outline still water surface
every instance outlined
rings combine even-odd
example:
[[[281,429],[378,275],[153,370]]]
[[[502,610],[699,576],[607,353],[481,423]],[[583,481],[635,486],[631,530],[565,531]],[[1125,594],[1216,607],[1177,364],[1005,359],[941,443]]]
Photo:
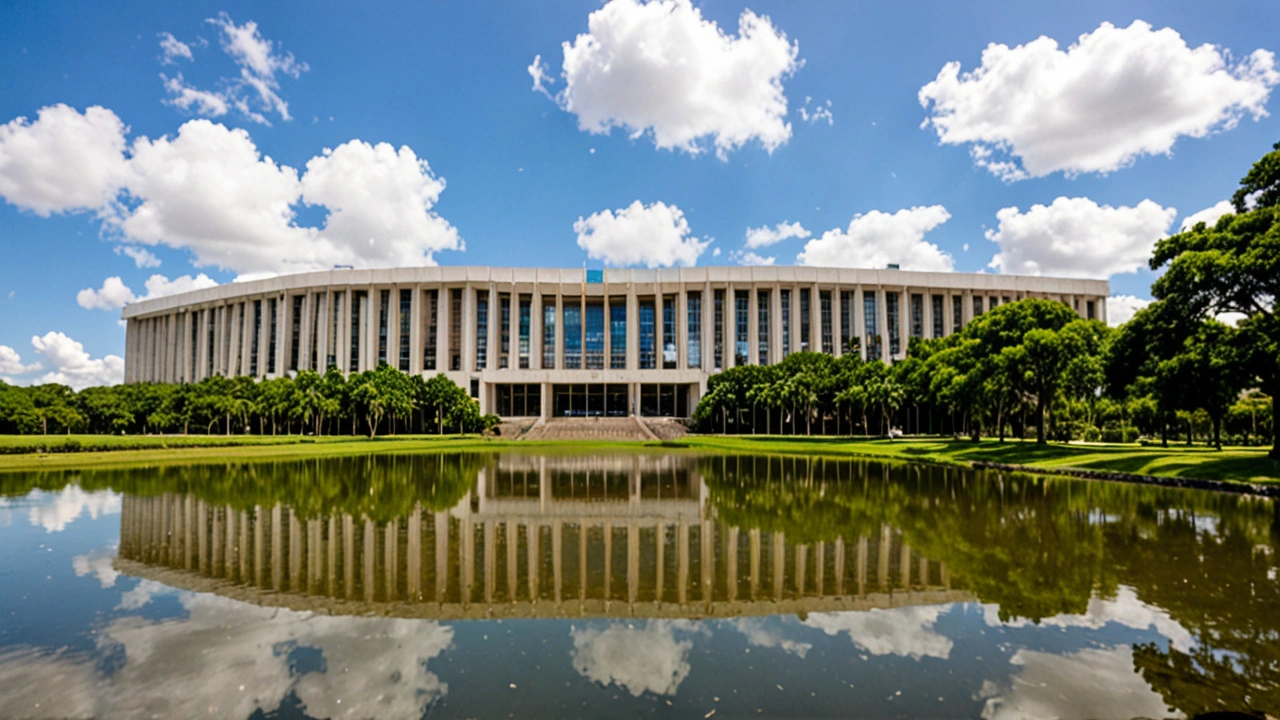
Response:
[[[1187,717],[1210,710],[1280,711],[1280,519],[1271,500],[1201,492],[872,462],[675,454],[587,455],[504,454],[378,456],[311,461],[0,475],[0,717],[712,717]]]

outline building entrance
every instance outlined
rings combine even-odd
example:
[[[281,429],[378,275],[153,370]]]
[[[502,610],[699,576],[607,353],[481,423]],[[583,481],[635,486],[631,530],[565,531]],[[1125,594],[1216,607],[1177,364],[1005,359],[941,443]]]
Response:
[[[628,384],[567,384],[553,386],[552,417],[624,417],[631,414],[628,402]]]

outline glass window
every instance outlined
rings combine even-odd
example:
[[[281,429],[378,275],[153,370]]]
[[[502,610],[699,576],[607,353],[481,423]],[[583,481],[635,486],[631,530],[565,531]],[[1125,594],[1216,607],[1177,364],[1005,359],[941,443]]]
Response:
[[[215,347],[215,334],[216,318],[221,309],[219,308],[212,308],[206,311],[206,357],[207,361],[206,368],[206,375],[211,377],[214,373]]]
[[[811,290],[803,287],[800,291],[800,351],[804,352],[811,350]]]
[[[511,311],[510,294],[498,294],[499,316],[499,369],[506,369],[510,367],[511,331]]]
[[[678,355],[676,343],[676,297],[672,295],[663,296],[663,369],[676,369],[678,362]]]
[[[475,350],[475,370],[483,370],[487,368],[488,332],[489,320],[488,315],[489,311],[488,290],[477,290],[476,295],[476,327]]]
[[[865,343],[868,360],[881,360],[881,341],[878,322],[877,297],[875,291],[863,291],[863,299],[866,339]]]
[[[359,372],[359,359],[361,354],[360,341],[360,335],[361,315],[367,305],[367,291],[356,291],[353,295],[351,308],[350,347],[350,363],[348,367],[349,372]]]
[[[890,359],[900,353],[900,319],[899,294],[895,292],[885,292],[886,304],[886,318],[888,341],[888,351]]]
[[[1097,319],[1095,318],[1096,309],[1095,302],[1092,300],[1088,300],[1086,303],[1086,319],[1091,320]]]
[[[262,300],[255,300],[253,304],[253,331],[251,341],[250,359],[249,363],[250,367],[250,376],[257,378],[259,365],[258,361],[260,338],[262,323]]]
[[[586,304],[585,354],[585,369],[604,369],[604,341],[605,337],[604,314],[604,308],[602,302],[597,301]]]
[[[701,321],[702,317],[701,292],[690,292],[686,294],[687,300],[688,363],[691,368],[701,368]]]
[[[379,294],[378,323],[378,352],[377,357],[379,365],[383,363],[387,362],[388,326],[388,319],[390,290],[381,290]]]
[[[639,301],[639,368],[644,369],[652,369],[656,367],[655,304],[652,299]]]
[[[428,290],[423,293],[424,316],[423,321],[423,343],[424,347],[423,364],[423,370],[437,370],[437,364],[439,321],[438,315],[439,309],[439,292],[435,290]]]
[[[462,304],[463,292],[461,288],[450,290],[449,325],[449,339],[450,369],[459,372],[462,368],[461,340],[462,336]]]
[[[758,290],[757,295],[758,347],[758,363],[762,365],[769,365],[769,341],[770,299],[771,293],[767,290]]]
[[[983,298],[980,296],[973,296],[973,317],[976,318],[983,314]]]
[[[582,369],[582,322],[580,301],[575,298],[566,300],[563,312],[564,324],[564,360],[566,369]]]
[[[724,318],[724,290],[714,290],[713,295],[713,360],[715,369],[723,368]]]
[[[911,294],[910,299],[911,325],[910,329],[911,333],[911,337],[922,338],[924,332],[923,303],[923,295],[919,294]]]
[[[401,289],[399,293],[399,310],[398,367],[403,372],[410,372],[411,352],[410,344],[412,309],[412,289]]]
[[[518,324],[518,361],[520,369],[528,369],[530,365],[531,339],[531,296],[523,295],[518,298]]]
[[[823,353],[830,354],[834,354],[833,340],[832,311],[832,307],[831,303],[832,299],[830,291],[819,291],[820,320],[821,348]]]
[[[627,309],[625,297],[611,298],[609,307],[610,315],[610,369],[625,369],[627,360],[627,325],[626,321]]]
[[[952,297],[952,310],[953,314],[952,333],[958,333],[963,328],[963,302],[961,296],[956,295]]]
[[[318,293],[313,296],[312,319],[310,337],[310,356],[309,367],[314,370],[322,372],[325,368],[320,367],[318,362],[320,349],[319,344],[319,329],[324,313],[324,304],[327,297],[325,293]]]
[[[853,293],[850,291],[840,291],[840,298],[841,333],[840,344],[843,353],[851,351],[850,341],[853,334],[852,326],[853,322]]]
[[[791,289],[781,289],[780,294],[781,330],[782,334],[781,340],[782,348],[782,354],[784,358],[790,354],[791,350],[791,322],[790,311]]]
[[[556,299],[552,296],[543,296],[543,357],[542,368],[547,369],[554,369],[556,365],[555,349],[556,345]]]
[[[944,336],[943,296],[934,294],[931,298],[932,328],[932,338],[940,338]]]
[[[734,349],[735,365],[748,365],[749,341],[749,291],[738,290],[734,292],[735,314],[734,320],[735,328],[735,338]]]
[[[299,367],[302,323],[304,295],[293,295],[292,300],[292,312],[290,320],[290,353],[289,370],[297,371]]]

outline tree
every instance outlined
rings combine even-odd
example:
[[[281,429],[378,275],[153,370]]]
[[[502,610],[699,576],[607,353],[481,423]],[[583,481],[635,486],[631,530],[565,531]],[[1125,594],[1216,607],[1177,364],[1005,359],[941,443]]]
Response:
[[[1267,366],[1259,369],[1259,379],[1271,397],[1280,396],[1280,356],[1275,351],[1280,345],[1280,319],[1277,315],[1276,298],[1280,296],[1280,146],[1278,142],[1276,149],[1259,160],[1242,180],[1233,200],[1237,214],[1224,216],[1212,227],[1200,222],[1191,229],[1160,240],[1156,245],[1150,264],[1152,270],[1165,270],[1152,286],[1152,293],[1186,318],[1199,319],[1225,312],[1242,313],[1262,344],[1270,348]],[[1271,458],[1280,460],[1280,447],[1273,427]],[[1255,205],[1249,210],[1250,199]]]

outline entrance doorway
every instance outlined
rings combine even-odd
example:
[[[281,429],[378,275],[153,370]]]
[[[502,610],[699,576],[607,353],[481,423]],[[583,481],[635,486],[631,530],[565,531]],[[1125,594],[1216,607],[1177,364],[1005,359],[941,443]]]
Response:
[[[628,386],[624,384],[567,384],[553,386],[552,413],[553,417],[624,417],[630,414],[628,403]]]

